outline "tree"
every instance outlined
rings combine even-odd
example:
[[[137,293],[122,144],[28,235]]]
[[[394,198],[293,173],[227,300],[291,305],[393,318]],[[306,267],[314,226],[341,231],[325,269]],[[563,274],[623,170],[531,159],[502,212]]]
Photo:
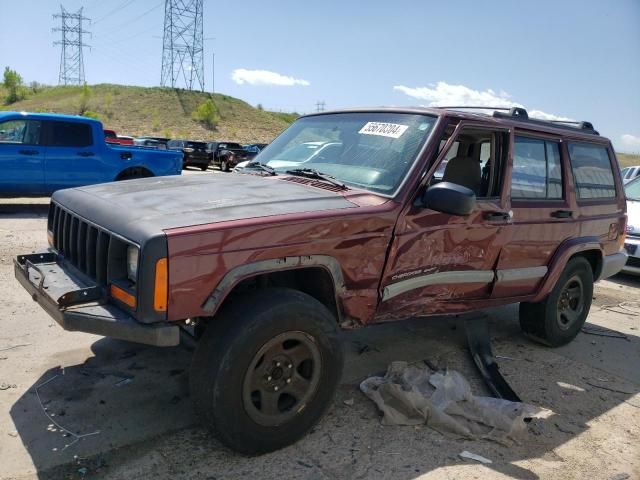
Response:
[[[82,90],[80,97],[80,110],[79,114],[84,115],[88,110],[88,103],[91,96],[91,90],[87,84],[86,81],[83,85]]]
[[[202,123],[210,129],[214,129],[220,120],[220,116],[217,108],[215,104],[212,99],[209,99],[199,105],[193,113],[192,116],[194,119]]]
[[[7,66],[4,71],[3,85],[7,89],[8,93],[6,99],[6,103],[10,104],[22,99],[24,96],[23,79],[16,71],[11,69]]]

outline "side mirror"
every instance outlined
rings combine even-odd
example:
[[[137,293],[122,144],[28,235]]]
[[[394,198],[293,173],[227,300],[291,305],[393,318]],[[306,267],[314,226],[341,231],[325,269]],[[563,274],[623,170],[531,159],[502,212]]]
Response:
[[[422,197],[422,205],[427,208],[440,212],[460,216],[464,216],[468,215],[475,209],[476,203],[476,197],[474,192],[470,189],[454,183],[448,182],[441,182],[427,188]]]

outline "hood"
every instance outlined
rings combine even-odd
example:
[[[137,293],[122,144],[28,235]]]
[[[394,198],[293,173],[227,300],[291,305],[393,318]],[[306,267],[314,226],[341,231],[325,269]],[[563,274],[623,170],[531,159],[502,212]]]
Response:
[[[53,201],[97,225],[140,244],[167,229],[242,219],[358,207],[338,193],[282,180],[282,177],[263,177],[251,175],[225,174],[200,174],[198,175],[158,177],[110,183],[56,191],[52,197]]]

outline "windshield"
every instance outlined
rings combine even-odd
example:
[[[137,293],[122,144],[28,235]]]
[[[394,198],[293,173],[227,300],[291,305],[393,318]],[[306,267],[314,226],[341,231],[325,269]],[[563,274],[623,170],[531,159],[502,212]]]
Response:
[[[295,169],[313,169],[334,177],[345,184],[391,195],[400,185],[436,121],[436,117],[426,115],[379,112],[366,113],[345,113],[322,115],[303,118],[297,121],[255,158],[279,172]]]
[[[640,177],[638,177],[633,180],[624,186],[626,197],[631,200],[640,201]]]

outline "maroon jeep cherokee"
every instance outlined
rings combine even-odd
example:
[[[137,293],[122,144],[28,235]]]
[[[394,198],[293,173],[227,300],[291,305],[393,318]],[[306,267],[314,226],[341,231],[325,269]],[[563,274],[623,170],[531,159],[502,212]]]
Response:
[[[247,453],[267,452],[295,442],[317,422],[330,403],[341,374],[343,355],[337,330],[412,317],[464,312],[518,302],[521,327],[527,335],[551,347],[567,343],[577,335],[589,312],[594,282],[618,272],[627,260],[622,248],[626,229],[625,199],[615,154],[609,140],[598,135],[590,123],[567,125],[529,119],[524,109],[484,114],[445,109],[387,108],[325,113],[303,117],[281,134],[242,174],[152,178],[64,190],[53,194],[48,220],[49,251],[16,258],[15,275],[26,290],[64,328],[159,346],[177,346],[181,326],[189,329],[198,341],[191,372],[191,394],[203,418],[229,447]]]

